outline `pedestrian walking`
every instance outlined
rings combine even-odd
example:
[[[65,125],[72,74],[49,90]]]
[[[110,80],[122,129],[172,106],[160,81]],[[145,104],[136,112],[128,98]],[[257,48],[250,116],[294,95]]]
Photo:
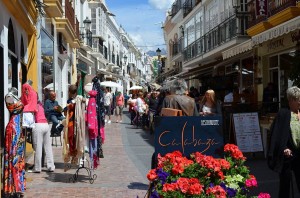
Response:
[[[285,108],[280,109],[275,119],[272,124],[271,129],[271,139],[268,154],[268,165],[270,169],[274,171],[279,173],[280,184],[279,189],[279,193],[278,197],[283,198],[290,197],[290,189],[293,177],[291,173],[294,173],[299,193],[300,191],[300,110],[300,89],[295,86],[288,88],[286,93],[289,106],[289,109]]]
[[[116,122],[119,123],[117,122],[122,122],[122,117],[124,105],[124,97],[122,93],[121,92],[117,92],[116,101]]]
[[[111,123],[111,106],[113,98],[112,94],[110,92],[109,88],[105,88],[104,99],[104,105],[106,112],[106,117],[107,115],[108,119],[109,120],[105,119],[105,122],[109,123],[107,124]]]
[[[162,108],[171,108],[175,109],[182,110],[183,116],[195,116],[199,115],[194,98],[187,96],[187,93],[188,89],[185,80],[181,79],[174,79],[170,85],[170,95],[165,96],[164,100],[163,101]]]

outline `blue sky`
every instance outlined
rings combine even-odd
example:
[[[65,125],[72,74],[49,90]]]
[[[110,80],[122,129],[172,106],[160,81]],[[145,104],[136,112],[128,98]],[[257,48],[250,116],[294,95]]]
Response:
[[[111,13],[116,14],[115,18],[118,24],[123,26],[123,27],[130,35],[134,41],[137,46],[145,51],[151,50],[155,50],[159,47],[160,49],[165,48],[165,44],[163,36],[163,30],[161,29],[162,23],[165,20],[167,11],[171,6],[174,0],[106,0],[106,4]]]

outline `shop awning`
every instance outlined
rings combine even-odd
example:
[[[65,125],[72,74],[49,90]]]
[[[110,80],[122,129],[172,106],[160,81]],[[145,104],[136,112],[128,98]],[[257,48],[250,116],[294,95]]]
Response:
[[[299,16],[281,24],[266,31],[252,37],[252,44],[253,46],[278,37],[293,31],[297,29],[300,29],[300,16]]]
[[[247,51],[252,50],[253,44],[252,45],[252,40],[250,39],[233,47],[223,52],[222,53],[223,60],[224,60],[237,55],[243,53]]]

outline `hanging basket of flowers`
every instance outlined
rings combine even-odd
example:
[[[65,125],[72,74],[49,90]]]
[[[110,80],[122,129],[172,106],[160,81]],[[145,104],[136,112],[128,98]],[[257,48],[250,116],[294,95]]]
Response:
[[[175,151],[164,156],[158,155],[158,160],[157,167],[149,171],[147,177],[151,184],[149,190],[148,197],[153,198],[201,198],[214,197],[218,198],[237,197],[247,197],[251,189],[252,188],[257,186],[257,182],[255,176],[251,175],[249,169],[244,164],[246,159],[243,154],[235,144],[226,144],[224,147],[224,158],[221,159],[210,156],[204,155],[198,152],[191,154],[190,158],[184,157],[180,151]],[[271,196],[267,193],[261,193],[256,197],[261,198],[268,198]]]

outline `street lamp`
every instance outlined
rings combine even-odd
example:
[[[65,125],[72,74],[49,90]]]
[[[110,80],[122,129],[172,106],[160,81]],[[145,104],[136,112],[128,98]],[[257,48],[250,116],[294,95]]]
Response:
[[[157,56],[159,56],[161,55],[161,50],[159,48],[156,50]]]
[[[88,30],[86,31],[90,30],[91,20],[90,21],[88,17],[85,17],[87,18],[83,21],[84,24],[85,30]]]
[[[232,0],[232,5],[235,10],[237,10],[240,6],[240,0]]]
[[[92,46],[92,32],[90,31],[91,21],[87,16],[86,18],[83,22],[86,33],[86,44],[90,46],[91,48]],[[84,35],[83,38],[84,40]]]

